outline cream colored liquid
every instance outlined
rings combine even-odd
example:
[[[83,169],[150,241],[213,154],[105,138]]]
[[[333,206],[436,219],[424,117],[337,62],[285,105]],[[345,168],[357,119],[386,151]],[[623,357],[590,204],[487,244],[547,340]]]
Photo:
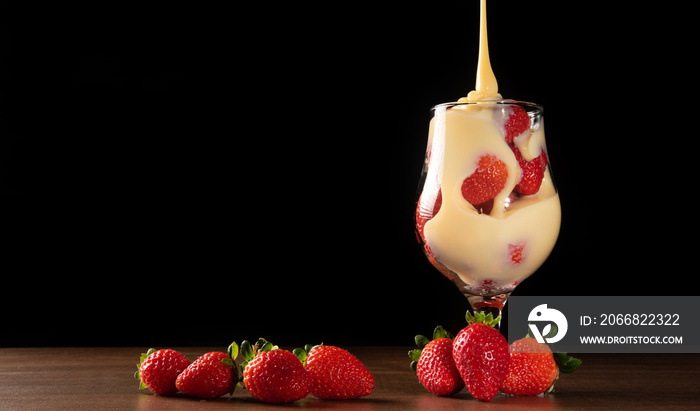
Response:
[[[538,194],[518,198],[513,204],[508,204],[508,198],[520,178],[519,167],[514,155],[503,138],[493,115],[494,107],[487,105],[478,110],[450,110],[443,112],[444,118],[436,118],[431,124],[431,140],[445,142],[441,183],[442,205],[436,216],[425,224],[424,233],[426,241],[436,259],[458,275],[466,284],[475,285],[489,280],[501,285],[507,285],[521,281],[531,274],[545,261],[555,244],[559,231],[561,216],[559,198],[547,169]],[[481,214],[462,197],[461,186],[464,179],[473,173],[479,158],[486,154],[495,155],[506,164],[508,175],[506,185],[496,197],[491,215]],[[518,138],[523,151],[535,157],[543,150],[543,124],[533,133],[527,133]],[[509,246],[523,246],[523,262],[513,263]],[[435,122],[445,124],[445,128],[435,129]]]

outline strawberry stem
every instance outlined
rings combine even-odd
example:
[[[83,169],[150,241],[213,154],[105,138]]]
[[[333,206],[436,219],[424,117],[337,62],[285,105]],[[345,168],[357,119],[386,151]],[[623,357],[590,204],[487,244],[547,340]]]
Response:
[[[500,314],[495,318],[494,318],[492,313],[484,314],[484,312],[477,312],[473,315],[471,312],[467,311],[466,315],[466,319],[469,325],[470,324],[482,323],[491,327],[496,328],[495,326],[501,321],[502,317]]]

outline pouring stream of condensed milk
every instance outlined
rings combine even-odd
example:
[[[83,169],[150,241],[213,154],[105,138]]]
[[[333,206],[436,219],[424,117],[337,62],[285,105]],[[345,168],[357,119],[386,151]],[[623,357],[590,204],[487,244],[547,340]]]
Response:
[[[498,93],[498,84],[490,63],[488,44],[486,6],[486,0],[481,0],[480,9],[480,28],[479,55],[477,68],[476,83],[475,90],[469,92],[466,98],[461,98],[459,102],[486,100],[499,100],[503,97]]]

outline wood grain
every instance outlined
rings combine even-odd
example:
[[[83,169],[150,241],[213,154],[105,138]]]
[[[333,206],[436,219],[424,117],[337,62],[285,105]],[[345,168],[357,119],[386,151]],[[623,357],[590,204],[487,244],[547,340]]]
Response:
[[[489,403],[475,401],[466,390],[452,398],[437,398],[423,389],[408,366],[407,347],[349,347],[375,376],[375,390],[371,395],[362,399],[342,401],[323,401],[311,397],[285,406],[276,406],[260,403],[243,390],[237,390],[233,397],[207,401],[190,398],[180,394],[170,397],[157,396],[146,390],[140,391],[133,376],[142,348],[121,347],[113,348],[0,348],[0,410],[138,410],[293,409],[298,408],[364,410],[439,410],[457,408],[506,409],[536,408],[540,410],[609,408],[642,410],[673,406],[677,409],[698,409],[700,405],[700,354],[580,354],[583,366],[573,374],[561,375],[554,395],[535,397],[511,397],[500,394]],[[221,348],[187,347],[178,349],[192,360],[203,353]]]

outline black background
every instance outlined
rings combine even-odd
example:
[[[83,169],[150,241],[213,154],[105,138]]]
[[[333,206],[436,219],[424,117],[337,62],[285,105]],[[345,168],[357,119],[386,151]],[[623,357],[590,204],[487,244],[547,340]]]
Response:
[[[463,326],[467,301],[422,255],[412,229],[413,208],[432,105],[460,98],[473,89],[478,47],[478,1],[367,3],[222,5],[103,2],[75,5],[4,2],[0,9],[0,188],[2,196],[2,286],[0,346],[103,345],[167,346],[188,345],[226,346],[230,341],[265,337],[283,346],[322,341],[334,345],[412,344],[413,336],[441,324],[455,332]],[[564,214],[558,245],[541,269],[518,287],[513,295],[693,295],[696,260],[694,162],[697,119],[694,31],[681,20],[691,10],[636,4],[633,11],[614,5],[606,13],[591,2],[489,2],[490,58],[504,97],[537,102],[545,107],[547,142]]]

